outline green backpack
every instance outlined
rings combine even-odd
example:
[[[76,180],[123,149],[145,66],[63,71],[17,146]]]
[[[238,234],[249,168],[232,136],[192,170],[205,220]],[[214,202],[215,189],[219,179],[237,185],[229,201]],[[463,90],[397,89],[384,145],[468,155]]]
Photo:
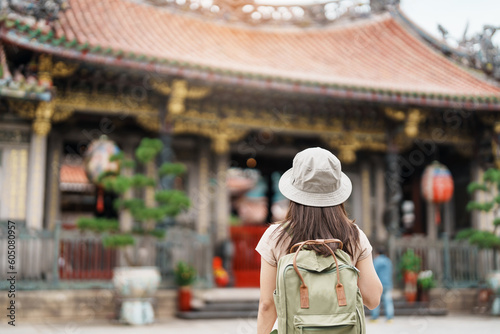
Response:
[[[359,271],[351,263],[349,255],[342,250],[342,242],[337,239],[319,239],[298,243],[292,247],[292,253],[281,258],[278,263],[276,289],[273,294],[278,318],[278,334],[365,334],[365,318],[362,297],[357,285]],[[332,256],[318,255],[314,250],[301,249],[308,244],[323,245],[331,251]],[[334,252],[325,244],[337,243],[341,246]],[[298,248],[295,253],[294,248]]]

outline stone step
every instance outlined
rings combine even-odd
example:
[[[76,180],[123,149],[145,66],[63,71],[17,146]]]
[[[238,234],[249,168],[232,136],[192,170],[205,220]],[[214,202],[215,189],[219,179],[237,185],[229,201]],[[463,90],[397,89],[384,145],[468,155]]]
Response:
[[[225,298],[212,298],[208,301],[205,300],[200,306],[189,312],[181,312],[177,313],[178,317],[186,319],[218,319],[241,318],[256,318],[258,310],[258,301],[250,299],[240,298],[236,300],[230,300],[227,295]],[[402,299],[394,299],[395,316],[422,316],[426,315],[431,316],[436,316],[445,315],[449,312],[445,309],[429,308],[429,302],[415,302],[410,304]],[[370,310],[365,307],[365,313],[368,319],[370,315]],[[384,308],[382,305],[381,310],[381,315],[384,315]]]
[[[185,319],[234,319],[243,318],[245,319],[252,318],[252,319],[257,317],[257,311],[240,311],[234,310],[236,311],[199,311],[179,312],[175,315],[180,318]]]
[[[401,309],[395,308],[394,313],[395,316],[444,316],[448,314],[448,310],[441,308],[411,308]],[[365,307],[365,315],[367,318],[371,315],[371,311]],[[385,315],[383,308],[380,313],[381,317]]]
[[[201,311],[235,311],[233,310],[242,311],[257,311],[259,303],[254,301],[244,302],[239,301],[237,302],[212,302],[206,303],[203,307],[198,310]]]
[[[260,292],[259,288],[213,288],[215,289],[210,289],[194,291],[194,297],[203,301],[206,303],[216,303],[220,302],[224,303],[229,302],[259,302]]]

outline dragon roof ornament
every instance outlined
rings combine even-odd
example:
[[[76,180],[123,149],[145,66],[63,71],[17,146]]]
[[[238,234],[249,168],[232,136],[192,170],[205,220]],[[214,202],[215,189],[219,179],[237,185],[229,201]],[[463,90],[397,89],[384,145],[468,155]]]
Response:
[[[251,25],[263,24],[306,27],[311,26],[326,25],[344,19],[354,19],[367,16],[371,13],[370,4],[376,13],[385,10],[388,6],[397,4],[400,0],[322,0],[307,4],[278,4],[263,0],[131,0],[133,1],[170,9],[201,15],[205,17],[231,22],[245,23]]]
[[[57,20],[60,12],[68,8],[68,0],[34,0],[30,1],[24,0],[0,0],[0,9],[3,13],[12,14],[19,14],[17,15],[32,17],[37,21],[41,20],[52,21]]]

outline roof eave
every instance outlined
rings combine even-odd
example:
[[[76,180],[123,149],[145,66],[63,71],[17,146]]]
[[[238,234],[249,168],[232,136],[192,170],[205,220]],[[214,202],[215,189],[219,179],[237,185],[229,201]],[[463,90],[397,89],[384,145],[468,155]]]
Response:
[[[386,105],[417,106],[441,108],[457,108],[471,110],[477,110],[496,111],[500,110],[500,96],[436,94],[423,92],[414,92],[357,86],[353,86],[331,83],[306,81],[287,78],[213,68],[172,60],[164,59],[160,61],[146,58],[134,59],[125,55],[116,56],[103,54],[102,50],[95,52],[79,45],[65,46],[56,46],[39,41],[40,35],[31,38],[13,29],[9,29],[3,26],[1,30],[0,37],[3,41],[14,44],[22,48],[56,55],[63,58],[90,63],[120,68],[124,68],[168,76],[177,76],[192,80],[197,80],[260,89],[280,91],[288,93],[328,96],[339,99],[368,102]]]

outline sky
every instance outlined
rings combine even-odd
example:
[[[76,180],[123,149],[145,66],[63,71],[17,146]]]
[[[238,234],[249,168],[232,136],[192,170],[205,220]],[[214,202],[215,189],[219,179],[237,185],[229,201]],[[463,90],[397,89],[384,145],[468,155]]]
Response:
[[[469,27],[468,31],[469,35],[473,33],[481,32],[483,25],[488,24],[498,27],[499,29],[494,37],[497,45],[500,45],[500,0],[401,0],[401,7],[408,17],[409,17],[428,32],[436,36],[441,36],[436,28],[438,23],[444,26],[453,38],[460,39],[469,21]]]
[[[436,28],[438,23],[447,29],[451,37],[455,39],[461,39],[467,23],[469,22],[468,35],[481,32],[483,25],[488,24],[496,26],[500,28],[500,0],[401,0],[401,7],[408,17],[414,21],[426,31],[437,37],[442,37]],[[258,0],[255,2],[275,4],[292,4],[319,3],[325,2],[325,0]],[[494,37],[494,42],[500,46],[500,31],[498,31]],[[370,0],[362,0],[368,2]]]

